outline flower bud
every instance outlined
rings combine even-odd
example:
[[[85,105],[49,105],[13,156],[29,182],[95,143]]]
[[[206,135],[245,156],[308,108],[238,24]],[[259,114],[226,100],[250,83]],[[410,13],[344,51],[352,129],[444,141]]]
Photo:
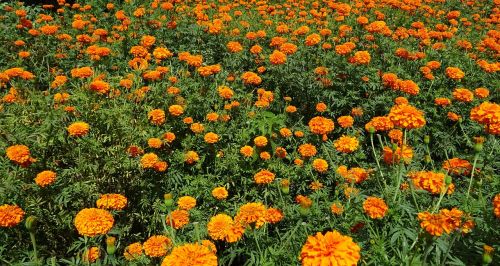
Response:
[[[424,138],[424,142],[425,144],[429,144],[430,142],[430,136],[429,135],[425,135]]]
[[[426,163],[430,163],[432,160],[430,155],[425,155],[424,160]]]
[[[483,144],[481,143],[478,143],[474,144],[474,151],[477,153],[481,152],[483,149]]]
[[[106,243],[107,247],[106,250],[109,255],[113,255],[116,251],[116,244],[115,246],[116,238],[114,237],[107,237],[106,239]]]
[[[374,134],[375,133],[375,129],[372,125],[371,127],[369,127],[368,131],[370,134]]]
[[[167,207],[169,207],[173,206],[174,202],[172,198],[173,197],[171,193],[167,193],[169,194],[164,194],[164,202]]]
[[[37,221],[37,217],[35,216],[29,216],[26,220],[25,225],[26,229],[30,232],[34,232]]]
[[[300,214],[305,217],[306,215],[307,217],[310,213],[310,208],[306,208],[302,206],[300,206],[299,211]]]
[[[446,175],[445,180],[446,185],[450,185],[452,182],[452,177],[451,176],[447,176]]]

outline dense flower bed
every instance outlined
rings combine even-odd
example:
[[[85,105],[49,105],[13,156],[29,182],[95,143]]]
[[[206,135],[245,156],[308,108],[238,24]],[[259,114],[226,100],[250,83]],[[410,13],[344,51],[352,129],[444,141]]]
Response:
[[[28,6],[15,2],[0,4],[0,245],[0,264],[61,265],[389,265],[475,265],[498,264],[500,243],[500,143],[499,73],[500,69],[500,1],[389,0],[325,1],[290,0],[286,1],[187,1],[173,0],[77,1],[71,4],[58,0],[58,5]]]

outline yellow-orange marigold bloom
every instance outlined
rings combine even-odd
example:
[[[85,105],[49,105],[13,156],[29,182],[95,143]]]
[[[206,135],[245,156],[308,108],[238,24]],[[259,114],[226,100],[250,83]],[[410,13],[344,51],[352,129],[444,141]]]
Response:
[[[105,94],[109,92],[110,91],[110,87],[109,83],[106,82],[101,80],[95,80],[90,83],[90,88],[91,90],[96,92],[99,94]]]
[[[214,252],[207,247],[201,244],[196,243],[192,244],[188,243],[180,246],[174,247],[171,253],[162,260],[161,266],[183,266],[187,265],[194,266],[217,266],[218,264],[217,258]]]
[[[312,165],[314,169],[315,170],[320,173],[325,173],[328,169],[328,164],[326,160],[317,158],[313,161]]]
[[[178,105],[171,105],[168,109],[170,114],[174,116],[179,116],[183,114],[184,112],[184,108],[182,106]]]
[[[114,219],[112,215],[107,211],[102,209],[94,208],[87,208],[80,211],[75,217],[74,224],[79,234],[85,236],[92,237],[100,235],[107,234],[112,228],[114,223]]]
[[[386,214],[388,209],[388,207],[384,200],[380,198],[374,197],[369,197],[364,201],[363,206],[363,208],[365,212],[370,218],[375,219],[379,219],[383,218]]]
[[[461,102],[471,102],[474,98],[474,94],[470,90],[463,88],[458,88],[454,90],[452,94],[454,99]]]
[[[243,146],[240,150],[240,152],[244,157],[248,157],[247,158],[252,156],[253,152],[253,148],[251,146],[245,145],[247,146]]]
[[[5,204],[0,206],[0,227],[13,227],[20,223],[24,217],[25,213],[21,208],[16,205],[11,205]]]
[[[287,59],[287,58],[286,54],[278,50],[274,50],[272,54],[269,57],[269,61],[270,59],[271,64],[276,65],[280,65],[286,63]]]
[[[220,97],[227,100],[232,98],[234,94],[234,91],[230,88],[226,86],[219,86],[217,90]]]
[[[75,137],[81,137],[87,135],[89,131],[90,125],[84,122],[75,122],[68,126],[67,130],[70,136]]]
[[[259,136],[254,139],[254,143],[256,146],[261,148],[266,146],[268,143],[268,141],[266,137],[262,136]]]
[[[344,206],[339,202],[335,202],[331,204],[330,209],[333,214],[337,215],[341,215],[344,211]]]
[[[239,42],[231,41],[229,42],[228,42],[226,46],[231,53],[237,53],[242,51],[243,49],[242,45]]]
[[[155,109],[148,112],[148,118],[151,122],[152,124],[157,125],[162,125],[165,121],[165,113],[163,110],[159,109]]]
[[[188,164],[193,164],[199,161],[199,154],[194,151],[187,151],[185,155],[185,162]]]
[[[213,144],[218,142],[219,141],[219,137],[216,133],[210,132],[209,132],[205,134],[204,139],[206,143]]]
[[[365,125],[365,129],[368,130],[371,128],[372,128],[376,131],[387,131],[393,129],[394,125],[388,116],[380,116],[378,117],[374,117]]]
[[[180,197],[177,202],[179,208],[183,210],[189,210],[195,207],[196,205],[196,199],[190,196],[182,196],[184,197]]]
[[[412,181],[415,187],[425,190],[433,194],[440,194],[446,187],[445,181],[445,177],[446,177],[444,173],[438,173],[430,171],[419,171],[417,172],[413,172],[408,175]]]
[[[364,64],[369,64],[371,60],[371,57],[368,51],[357,51],[354,55],[352,61],[353,59],[354,63],[363,65]]]
[[[338,124],[343,128],[347,128],[352,127],[354,122],[354,118],[351,116],[342,116],[337,119]]]
[[[41,187],[45,187],[50,185],[54,183],[56,179],[56,173],[52,171],[50,171],[46,170],[48,171],[43,171],[37,174],[36,178],[35,179],[35,183]]]
[[[488,97],[490,93],[488,89],[487,88],[479,87],[481,88],[477,88],[474,90],[474,94],[479,98],[484,98]]]
[[[158,156],[154,153],[147,153],[143,155],[141,159],[141,164],[142,168],[146,169],[149,168],[154,168],[154,165],[158,162],[160,161]]]
[[[152,257],[162,257],[166,255],[170,249],[172,245],[172,241],[167,237],[162,235],[154,235],[147,239],[143,244],[143,248],[145,252],[146,255]]]
[[[469,161],[463,159],[457,158],[453,158],[443,162],[442,167],[444,170],[448,171],[449,174],[454,175],[461,175],[468,176],[472,170],[472,166]]]
[[[226,188],[224,187],[217,187],[213,189],[211,193],[213,197],[217,199],[218,200],[223,200],[227,198],[228,196],[228,192]]]
[[[298,151],[301,156],[305,158],[307,158],[315,156],[317,152],[317,150],[315,146],[311,144],[307,143],[299,146]]]
[[[229,243],[237,242],[243,235],[245,228],[241,223],[233,221],[231,217],[225,214],[218,214],[212,217],[207,225],[208,234],[212,239],[217,240],[223,240]]]
[[[104,209],[119,210],[123,210],[127,205],[128,201],[126,197],[120,194],[102,194],[96,202],[96,206],[99,208]]]
[[[475,121],[483,125],[496,124],[500,123],[500,105],[496,103],[487,102],[483,102],[478,106],[471,109],[470,114],[470,118]]]
[[[360,247],[354,242],[353,242],[351,237],[345,236],[334,230],[326,232],[324,235],[319,231],[315,236],[308,236],[306,243],[302,247],[300,255],[300,259],[303,266],[332,265],[357,265],[360,258]]]
[[[261,84],[262,80],[262,78],[255,73],[253,72],[244,72],[241,76],[241,78],[246,85],[253,85],[257,86]]]
[[[465,75],[465,74],[461,69],[454,67],[447,67],[445,71],[447,77],[454,80],[458,80],[462,79]]]
[[[123,254],[125,258],[125,259],[129,261],[134,260],[142,256],[143,252],[142,244],[140,242],[136,242],[131,244],[126,247]]]
[[[235,222],[244,225],[253,225],[257,228],[260,228],[266,221],[266,207],[262,203],[258,202],[254,202],[252,203],[247,203],[241,206],[235,218]]]
[[[439,214],[434,214],[427,212],[421,212],[423,213],[418,213],[418,220],[420,220],[421,221],[420,226],[430,234],[430,235],[435,236],[441,236],[443,232],[443,226],[442,228],[443,221],[442,216]]]
[[[393,122],[394,126],[407,129],[412,129],[419,128],[423,127],[426,123],[423,112],[412,106],[403,104],[404,105],[396,105],[392,107],[387,117]]]
[[[6,150],[6,154],[7,156],[11,161],[16,163],[22,166],[27,166],[36,160],[31,157],[30,155],[30,151],[28,147],[24,145],[12,145],[14,146],[9,146]]]
[[[311,119],[308,124],[310,131],[315,134],[321,135],[330,133],[334,128],[334,122],[330,119],[320,116],[318,116]]]
[[[321,36],[319,34],[313,33],[315,34],[308,35],[305,40],[305,45],[309,46],[313,46],[321,42]]]
[[[184,210],[173,210],[166,218],[166,225],[171,226],[175,229],[180,229],[189,223],[189,215],[188,211]]]
[[[258,184],[268,184],[272,182],[275,178],[275,174],[267,170],[261,170],[254,175],[254,181]]]
[[[359,142],[357,138],[355,137],[343,135],[341,137],[334,141],[334,146],[337,151],[345,153],[351,153],[357,150],[359,146]]]
[[[495,216],[500,219],[500,194],[498,194],[493,198],[492,202],[493,206],[493,211]]]
[[[97,247],[90,247],[89,249],[85,250],[83,254],[82,255],[82,261],[86,263],[87,262],[92,263],[96,261],[100,256],[100,249]]]
[[[451,100],[447,98],[445,98],[439,97],[434,100],[434,103],[439,106],[443,106],[441,107],[447,106],[451,104]]]
[[[413,158],[413,151],[411,147],[407,146],[403,146],[403,148],[399,147],[397,147],[396,151],[393,151],[389,146],[388,148],[387,146],[383,148],[383,158],[385,163],[390,165],[395,163],[396,164],[400,162],[400,160],[403,160],[406,164],[410,163],[412,158]]]

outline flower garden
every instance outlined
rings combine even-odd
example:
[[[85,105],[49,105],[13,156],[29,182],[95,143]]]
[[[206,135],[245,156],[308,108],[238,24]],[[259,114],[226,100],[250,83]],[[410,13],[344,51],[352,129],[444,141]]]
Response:
[[[358,0],[354,1],[314,0],[259,1],[251,0],[177,0],[71,1],[59,0],[51,4],[30,5],[13,1],[0,4],[0,265],[159,265],[164,266],[273,265],[500,265],[500,92],[500,1],[446,0]]]

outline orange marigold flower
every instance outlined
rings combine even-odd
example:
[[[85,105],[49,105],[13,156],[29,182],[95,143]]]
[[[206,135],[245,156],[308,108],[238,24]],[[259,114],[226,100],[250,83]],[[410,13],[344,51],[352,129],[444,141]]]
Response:
[[[396,163],[396,164],[403,160],[406,164],[410,163],[412,158],[413,158],[413,151],[411,147],[407,146],[397,147],[396,151],[393,151],[389,146],[388,148],[387,146],[383,148],[383,158],[385,163],[390,165]]]
[[[154,235],[149,238],[144,242],[143,247],[146,255],[152,257],[162,257],[166,255],[170,249],[172,245],[172,241],[167,237],[162,235]]]
[[[217,257],[213,251],[204,245],[196,243],[188,243],[180,246],[174,247],[171,253],[162,260],[161,266],[182,266],[186,265],[199,266],[217,266],[218,264]]]
[[[131,244],[126,247],[123,254],[125,258],[125,259],[129,261],[134,260],[142,256],[143,252],[142,244],[140,242],[136,242]]]
[[[56,173],[52,171],[50,171],[46,170],[48,171],[43,171],[37,174],[35,181],[36,184],[43,188],[44,187],[48,186],[54,183],[56,179]]]
[[[312,133],[320,135],[327,134],[334,130],[334,122],[330,119],[320,116],[318,116],[311,119],[308,124],[309,128]]]
[[[14,146],[9,146],[6,150],[6,154],[7,156],[11,161],[24,167],[30,165],[31,163],[36,161],[35,159],[30,156],[30,151],[28,147],[24,145],[12,145]]]
[[[443,226],[442,228],[443,220],[440,214],[434,214],[427,212],[421,212],[423,213],[418,213],[418,220],[420,220],[420,226],[430,234],[430,235],[435,236],[441,236],[443,232]]]
[[[158,156],[154,153],[147,153],[143,155],[140,162],[141,162],[141,164],[142,168],[146,169],[150,168],[154,168],[155,164],[159,162],[160,161]]]
[[[415,187],[425,190],[433,194],[440,194],[446,187],[445,181],[445,177],[446,177],[444,173],[440,173],[429,171],[419,171],[417,172],[413,172],[408,175],[412,181]]]
[[[454,90],[452,94],[454,99],[461,102],[470,102],[474,99],[474,95],[470,90],[463,88],[458,88]]]
[[[317,152],[317,150],[315,146],[311,144],[307,143],[299,146],[298,151],[302,157],[307,158],[315,156]]]
[[[197,134],[202,133],[205,129],[204,125],[200,123],[192,123],[190,127],[191,131],[192,131]]]
[[[341,137],[334,141],[334,146],[337,151],[345,153],[351,153],[357,150],[359,146],[359,142],[357,138],[355,137],[343,135]]]
[[[337,215],[341,215],[344,211],[344,206],[339,202],[335,202],[331,204],[330,209],[333,214]]]
[[[388,208],[387,204],[385,203],[383,199],[375,197],[369,197],[364,201],[363,206],[363,208],[365,212],[370,218],[375,219],[380,219],[384,217],[386,215]]]
[[[213,144],[218,142],[219,141],[219,137],[216,133],[210,132],[209,132],[205,134],[204,139],[206,143]]]
[[[256,73],[252,72],[244,72],[241,76],[241,78],[246,85],[255,85],[257,86],[261,84],[262,80]]]
[[[493,198],[492,202],[493,206],[493,211],[495,216],[500,219],[500,194],[498,194]],[[1,218],[0,220],[1,222]]]
[[[275,174],[267,170],[261,170],[254,175],[254,181],[258,184],[268,184],[272,182],[275,178]]]
[[[466,160],[458,158],[453,158],[443,162],[442,167],[444,170],[448,171],[449,174],[456,175],[461,175],[468,176],[472,170],[472,165]]]
[[[94,262],[100,257],[100,249],[97,247],[90,247],[89,249],[85,250],[83,254],[82,255],[82,261],[85,262],[93,263]]]
[[[278,209],[272,208],[268,208],[266,212],[266,222],[273,224],[278,222],[282,220],[284,216],[282,212]]]
[[[253,148],[251,146],[245,145],[247,146],[243,146],[240,150],[240,152],[244,157],[248,157],[247,158],[252,156],[253,152]]]
[[[365,129],[368,131],[372,128],[376,131],[387,131],[393,129],[394,125],[388,116],[380,116],[378,117],[374,117],[365,125]]]
[[[484,98],[488,97],[490,93],[488,89],[481,87],[482,88],[477,88],[474,90],[474,94],[479,98]]]
[[[220,97],[227,100],[232,98],[234,94],[234,91],[230,88],[226,86],[219,86],[217,90]]]
[[[159,109],[155,109],[148,112],[148,118],[151,122],[152,124],[157,125],[162,125],[165,121],[165,113],[163,110]]]
[[[342,116],[337,119],[338,124],[343,128],[347,128],[352,127],[354,122],[354,118],[351,116]]]
[[[280,65],[286,63],[287,59],[287,58],[286,54],[278,50],[274,50],[272,54],[269,57],[269,61],[270,59],[271,64],[276,65]]]
[[[227,43],[227,47],[230,52],[233,53],[237,53],[242,51],[243,49],[242,45],[239,42],[231,41]]]
[[[87,135],[89,131],[90,125],[84,122],[75,122],[68,126],[67,130],[70,136],[75,137],[81,137]]]
[[[326,160],[322,159],[315,159],[312,164],[312,165],[314,169],[315,170],[320,173],[325,173],[328,169],[328,164]]]
[[[162,143],[161,139],[157,138],[151,138],[149,139],[148,140],[148,146],[152,148],[157,148],[155,149],[161,148],[162,144]]]
[[[184,108],[182,106],[178,105],[171,105],[168,109],[170,114],[174,116],[179,116],[183,114],[184,112]]]
[[[217,199],[218,200],[223,200],[227,198],[228,196],[228,192],[226,188],[224,187],[217,187],[213,189],[211,193],[213,197]]]
[[[393,122],[394,126],[407,129],[412,129],[419,128],[423,127],[426,123],[423,112],[414,107],[411,105],[402,104],[404,105],[396,105],[392,107],[388,115],[389,119]]]
[[[185,155],[185,162],[188,164],[193,164],[199,161],[199,154],[194,151],[187,151]]]
[[[321,42],[321,36],[319,34],[313,33],[315,34],[308,35],[305,40],[305,45],[309,46],[313,46]]]
[[[25,213],[21,208],[16,205],[11,205],[5,204],[0,206],[0,227],[13,227],[20,223],[23,220]]]
[[[241,206],[235,218],[235,222],[244,225],[253,225],[257,228],[260,228],[266,221],[266,208],[263,204],[259,202],[253,203],[247,203]]]
[[[126,197],[120,194],[102,194],[96,202],[96,206],[99,208],[104,209],[119,210],[123,210],[127,205],[128,201]]]
[[[266,137],[262,136],[259,136],[254,139],[254,143],[256,146],[261,148],[266,146],[268,143],[268,141]]]
[[[112,215],[107,211],[102,209],[94,208],[87,208],[80,211],[75,217],[74,224],[79,234],[83,236],[93,237],[96,236],[106,234],[110,231],[114,223],[114,219]]]
[[[447,67],[445,71],[447,77],[454,80],[459,80],[463,78],[465,74],[464,73],[461,69],[454,67]]]
[[[173,210],[166,218],[166,225],[171,226],[175,229],[180,229],[189,223],[189,215],[188,211],[184,210]]]
[[[177,204],[181,210],[189,210],[195,207],[196,205],[196,199],[190,196],[183,196],[178,199]]]
[[[243,235],[245,229],[243,225],[234,221],[231,217],[225,214],[218,214],[212,217],[207,225],[208,234],[212,239],[217,240],[223,240],[229,243],[237,242]]]
[[[496,103],[484,102],[478,106],[471,109],[470,114],[470,118],[475,121],[483,125],[496,124],[500,123],[500,105]]]
[[[357,64],[363,65],[364,64],[369,64],[371,60],[371,57],[368,51],[357,51],[354,55],[352,59],[353,62]]]
[[[300,259],[303,266],[332,265],[357,265],[360,258],[360,247],[354,242],[353,242],[351,237],[345,236],[334,230],[326,232],[324,235],[319,232],[314,236],[308,236],[306,243],[303,246],[301,250]]]
[[[439,106],[443,106],[441,107],[447,106],[451,104],[451,100],[447,98],[436,98],[434,101],[435,104]]]

